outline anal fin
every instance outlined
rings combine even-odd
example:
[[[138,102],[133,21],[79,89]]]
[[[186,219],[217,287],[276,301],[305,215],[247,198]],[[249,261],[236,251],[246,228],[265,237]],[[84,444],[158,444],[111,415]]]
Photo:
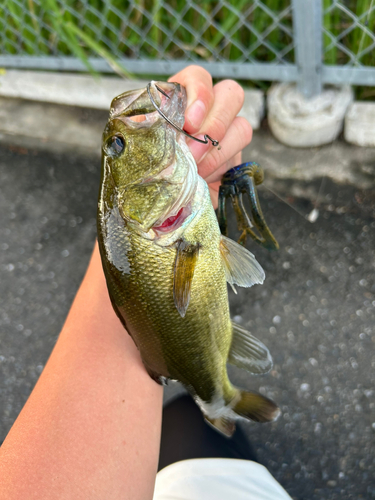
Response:
[[[207,423],[223,434],[227,437],[231,437],[233,434],[236,428],[235,422],[231,419],[223,416],[218,418],[210,418],[205,415],[205,419]]]
[[[236,323],[232,322],[233,336],[232,342],[228,358],[229,363],[246,370],[254,374],[264,374],[270,371],[273,365],[272,357],[267,347],[249,332]]]

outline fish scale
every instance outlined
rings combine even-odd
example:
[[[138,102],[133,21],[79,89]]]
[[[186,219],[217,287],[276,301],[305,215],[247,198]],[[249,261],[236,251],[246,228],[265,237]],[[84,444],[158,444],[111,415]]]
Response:
[[[148,240],[128,232],[121,219],[115,218],[116,223],[110,222],[108,229],[111,234],[111,243],[120,252],[116,257],[116,266],[122,269],[128,268],[128,274],[114,269],[107,279],[112,297],[132,336],[140,351],[147,368],[153,373],[180,380],[191,385],[199,385],[196,377],[202,378],[202,370],[196,370],[196,360],[207,356],[210,352],[210,363],[200,363],[205,370],[204,376],[217,379],[217,372],[221,374],[226,363],[232,333],[226,289],[225,269],[223,265],[217,266],[220,261],[219,250],[220,234],[216,225],[211,223],[216,218],[211,204],[207,202],[206,213],[200,220],[197,229],[201,244],[199,261],[194,273],[190,304],[185,318],[181,318],[175,306],[173,298],[173,277],[177,248],[165,248],[156,246],[152,240]],[[198,397],[205,398],[205,394],[197,391]],[[185,362],[191,359],[195,360],[193,364]]]

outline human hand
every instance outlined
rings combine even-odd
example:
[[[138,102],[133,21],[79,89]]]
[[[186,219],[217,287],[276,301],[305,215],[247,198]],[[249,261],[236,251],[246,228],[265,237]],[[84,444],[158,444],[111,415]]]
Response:
[[[209,186],[211,198],[214,208],[217,208],[218,192],[222,175],[232,167],[241,163],[241,150],[250,143],[252,136],[252,127],[244,117],[236,117],[244,102],[244,91],[238,83],[232,80],[224,80],[213,86],[211,75],[200,66],[189,66],[170,78],[169,82],[178,82],[186,88],[187,94],[187,106],[184,129],[189,133],[202,140],[205,133],[220,143],[220,149],[209,144],[202,144],[190,139],[186,141],[197,163],[199,174],[205,179]]]

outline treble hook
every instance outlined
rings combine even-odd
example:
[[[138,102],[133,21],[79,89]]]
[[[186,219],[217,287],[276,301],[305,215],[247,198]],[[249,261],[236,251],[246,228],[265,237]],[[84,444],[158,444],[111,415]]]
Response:
[[[196,141],[207,145],[210,140],[212,145],[212,146],[221,148],[219,145],[219,141],[213,139],[207,134],[204,135],[204,140],[199,139],[191,135],[175,124],[163,113],[154,100],[150,91],[151,83],[148,83],[147,87],[147,91],[151,101],[154,107],[161,116],[173,127],[178,131],[188,137]],[[170,96],[155,84],[156,89],[161,93],[167,98],[170,99]]]

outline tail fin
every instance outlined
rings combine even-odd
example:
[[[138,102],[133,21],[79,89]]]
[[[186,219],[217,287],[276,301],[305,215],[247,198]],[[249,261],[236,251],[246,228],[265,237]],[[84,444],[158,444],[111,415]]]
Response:
[[[281,412],[277,405],[271,400],[258,393],[256,393],[239,390],[240,399],[232,408],[236,414],[244,418],[252,420],[256,422],[270,422],[275,420],[280,416]]]
[[[233,406],[229,405],[228,406],[235,414],[243,418],[262,423],[267,422],[271,422],[275,420],[280,416],[281,412],[277,405],[273,401],[258,393],[250,392],[238,389],[237,401]],[[211,418],[206,415],[204,417],[208,423],[221,433],[228,437],[232,436],[235,430],[235,417],[232,413],[233,416],[225,415],[215,418]]]

